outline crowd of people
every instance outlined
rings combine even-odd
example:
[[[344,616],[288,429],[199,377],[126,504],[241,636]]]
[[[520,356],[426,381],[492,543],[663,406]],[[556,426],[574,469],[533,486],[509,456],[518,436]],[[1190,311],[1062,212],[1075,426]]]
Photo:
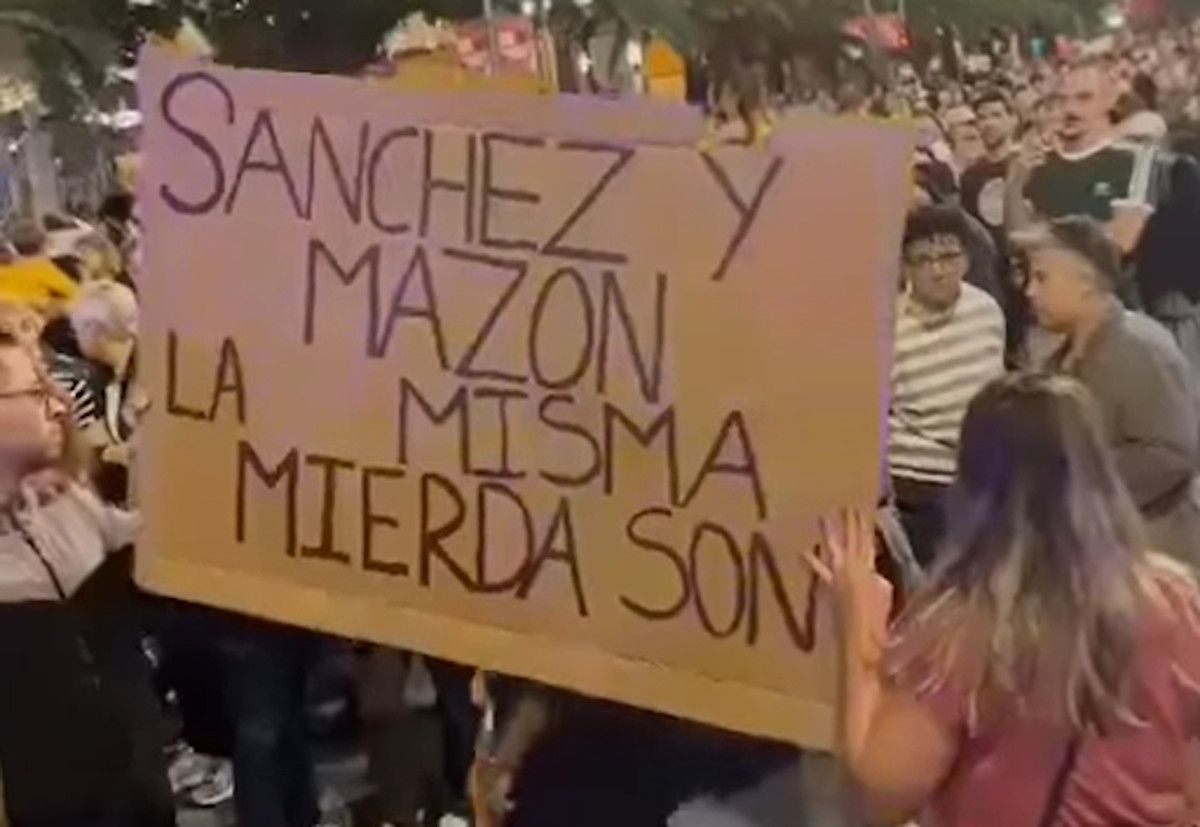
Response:
[[[1200,26],[1114,40],[1105,51],[1023,61],[1013,52],[970,81],[910,70],[879,86],[860,66],[824,92],[793,83],[792,105],[914,120],[918,135],[897,288],[884,507],[904,529],[899,541],[881,542],[874,519],[856,511],[831,516],[810,566],[832,591],[845,647],[841,753],[859,803],[874,819],[942,824],[1183,825],[1200,819],[1200,469],[1200,169],[1191,153],[1191,124],[1200,121]],[[0,684],[0,818],[15,827],[168,827],[181,796],[205,806],[233,797],[241,827],[312,827],[325,819],[314,773],[311,678],[329,643],[315,633],[135,594],[130,580],[138,425],[150,402],[136,372],[141,235],[132,196],[118,193],[91,218],[50,216],[9,226],[0,264],[0,651],[9,668]],[[514,681],[473,679],[470,669],[378,646],[344,644],[354,664],[354,707],[383,825],[435,824],[447,812],[522,827],[696,825],[688,802],[741,790],[799,759],[797,749]],[[163,722],[177,708],[182,728]],[[749,109],[771,97],[758,89]]]
[[[898,310],[889,451],[895,499],[920,559],[929,563],[943,533],[943,503],[956,473],[957,433],[969,400],[1004,369],[1053,370],[1074,375],[1094,393],[1106,413],[1110,442],[1130,490],[1148,520],[1156,546],[1192,563],[1200,515],[1192,492],[1197,431],[1193,388],[1200,362],[1196,347],[1198,286],[1193,269],[1200,255],[1193,229],[1200,220],[1200,168],[1189,155],[1172,150],[1166,129],[1133,136],[1123,113],[1125,95],[1151,77],[1140,73],[1124,86],[1121,59],[1091,55],[1061,67],[1043,98],[1023,117],[1015,98],[995,86],[980,91],[971,110],[952,102],[944,115],[956,123],[943,146],[938,129],[922,132],[915,169],[916,192],[905,235],[902,272],[903,294]],[[1135,117],[1144,122],[1155,112],[1142,108]]]
[[[876,575],[874,535],[860,514],[827,527],[823,552],[811,565],[836,590],[846,650],[845,759],[869,809],[885,821],[924,814],[936,824],[1188,824],[1200,817],[1198,597],[1193,576],[1200,559],[1200,396],[1196,330],[1200,284],[1200,167],[1188,153],[1187,134],[1196,113],[1196,29],[1128,41],[1124,50],[1093,53],[951,90],[922,112],[914,195],[904,234],[889,415],[890,501],[926,574],[918,583],[886,583]]]

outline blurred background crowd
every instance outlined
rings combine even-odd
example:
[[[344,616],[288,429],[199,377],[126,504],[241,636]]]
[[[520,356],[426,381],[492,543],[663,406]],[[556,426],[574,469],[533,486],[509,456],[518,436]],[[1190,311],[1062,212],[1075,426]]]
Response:
[[[986,379],[1008,368],[1046,364],[1092,306],[1061,308],[1030,284],[1056,268],[1037,255],[1065,246],[1094,265],[1124,302],[1165,324],[1191,368],[1200,369],[1199,289],[1187,268],[1200,259],[1200,171],[1200,23],[1190,0],[1101,3],[1083,0],[877,0],[251,0],[8,0],[0,4],[0,317],[3,329],[38,350],[69,404],[69,414],[90,455],[97,491],[112,506],[136,503],[136,480],[129,477],[140,418],[152,401],[137,381],[137,330],[142,240],[136,197],[139,129],[135,53],[147,41],[199,59],[245,66],[346,74],[398,88],[479,88],[647,96],[706,109],[713,140],[763,142],[781,120],[819,114],[892,119],[913,125],[917,135],[901,285],[926,303],[974,301],[984,325],[936,334],[966,337],[986,351],[969,390],[944,386],[959,365],[934,365],[940,383],[905,382],[905,348],[928,348],[927,330],[897,326],[898,373],[893,377],[892,493],[914,554],[897,565],[931,563],[942,532],[940,503],[954,474],[952,452],[967,401]],[[281,814],[316,808],[326,821],[413,825],[468,815],[466,774],[482,730],[469,670],[402,653],[326,639],[147,598],[139,641],[170,723],[160,739],[168,757],[171,797],[186,810],[210,808],[209,821],[289,827]],[[564,773],[643,774],[662,783],[642,797],[667,814],[692,796],[749,786],[795,758],[795,750],[677,731],[668,752],[649,748],[663,725],[656,717],[573,700],[570,744],[544,750],[529,787],[553,792]],[[956,393],[951,421],[915,422],[902,408],[948,392]],[[1022,240],[1035,221],[1084,215],[1095,223],[1039,240]],[[579,797],[542,803],[572,812],[591,806]],[[511,708],[542,715],[517,692]],[[1176,404],[1158,387],[1146,403]]]

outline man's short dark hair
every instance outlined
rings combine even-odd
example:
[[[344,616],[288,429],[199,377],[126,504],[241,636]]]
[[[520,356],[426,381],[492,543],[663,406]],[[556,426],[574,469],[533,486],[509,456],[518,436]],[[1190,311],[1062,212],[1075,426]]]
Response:
[[[902,248],[905,252],[915,243],[937,237],[948,236],[957,238],[965,250],[970,236],[970,232],[965,215],[959,207],[950,205],[920,206],[909,213],[905,225]]]
[[[1012,101],[1008,94],[1000,88],[995,87],[991,87],[981,92],[975,99],[973,105],[974,110],[978,114],[986,104],[1000,104],[1008,114],[1013,114],[1014,108]]]

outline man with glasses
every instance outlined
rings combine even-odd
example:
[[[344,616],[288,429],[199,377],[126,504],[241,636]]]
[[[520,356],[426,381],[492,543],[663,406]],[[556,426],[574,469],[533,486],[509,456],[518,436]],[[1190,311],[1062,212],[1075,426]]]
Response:
[[[889,419],[888,462],[896,505],[918,560],[925,566],[932,561],[944,530],[943,499],[955,476],[959,429],[968,404],[979,389],[1004,371],[1005,321],[999,305],[987,293],[964,282],[968,267],[965,243],[969,231],[962,211],[952,207],[928,207],[915,210],[907,219],[903,247],[903,290],[897,305]]]

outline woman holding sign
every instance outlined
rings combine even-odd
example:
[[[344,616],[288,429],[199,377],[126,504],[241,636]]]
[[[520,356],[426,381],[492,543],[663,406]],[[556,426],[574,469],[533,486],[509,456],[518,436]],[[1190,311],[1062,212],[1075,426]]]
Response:
[[[924,823],[940,825],[1183,825],[1200,814],[1196,737],[1200,730],[1200,591],[1188,573],[1146,549],[1139,518],[1104,443],[1094,404],[1082,386],[1069,378],[1025,375],[999,379],[975,398],[964,424],[947,551],[928,584],[889,631],[890,590],[874,571],[873,531],[866,517],[856,513],[823,528],[824,546],[811,567],[831,587],[839,613],[844,653],[843,755],[872,816],[892,823],[924,814]]]

